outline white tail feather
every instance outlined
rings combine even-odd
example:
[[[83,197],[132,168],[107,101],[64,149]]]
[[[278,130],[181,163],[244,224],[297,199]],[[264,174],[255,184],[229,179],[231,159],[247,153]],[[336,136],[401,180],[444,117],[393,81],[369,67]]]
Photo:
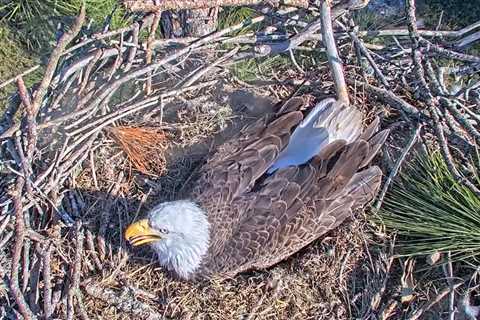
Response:
[[[320,152],[322,148],[333,141],[343,139],[349,143],[358,138],[362,131],[362,114],[354,108],[346,106],[330,98],[321,101],[295,129],[286,148],[282,150],[275,162],[268,171],[269,174],[276,170],[290,166],[304,164]]]

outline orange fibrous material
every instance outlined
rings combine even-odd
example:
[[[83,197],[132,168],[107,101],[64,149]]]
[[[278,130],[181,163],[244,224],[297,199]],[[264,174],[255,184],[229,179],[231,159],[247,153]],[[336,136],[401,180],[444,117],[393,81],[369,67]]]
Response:
[[[133,167],[137,170],[144,174],[157,176],[165,174],[166,170],[166,163],[165,152],[168,146],[168,134],[163,130],[153,127],[140,127],[118,126],[109,129],[113,136],[113,137],[119,144],[128,157]]]

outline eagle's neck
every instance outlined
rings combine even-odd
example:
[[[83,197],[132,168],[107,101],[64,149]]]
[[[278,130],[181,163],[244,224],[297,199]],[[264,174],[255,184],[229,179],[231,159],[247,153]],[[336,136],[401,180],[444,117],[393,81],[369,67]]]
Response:
[[[168,217],[168,226],[170,231],[165,240],[153,243],[152,245],[158,256],[159,262],[170,270],[175,272],[180,278],[187,279],[191,278],[200,267],[203,259],[207,253],[209,247],[210,237],[210,225],[205,211],[193,202],[184,200],[167,203],[162,210]]]

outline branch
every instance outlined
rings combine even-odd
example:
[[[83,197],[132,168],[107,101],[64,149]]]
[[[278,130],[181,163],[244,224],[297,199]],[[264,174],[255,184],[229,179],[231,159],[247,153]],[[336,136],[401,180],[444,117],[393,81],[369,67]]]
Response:
[[[26,302],[24,297],[19,287],[19,264],[25,236],[25,226],[21,194],[26,180],[21,175],[17,179],[15,191],[12,192],[11,196],[13,200],[16,221],[15,228],[15,240],[12,257],[10,280],[10,288],[13,295],[18,306],[18,308],[24,319],[33,319],[34,317]]]
[[[146,64],[151,64],[152,62],[153,51],[152,46],[155,39],[155,35],[158,28],[161,16],[160,10],[154,15],[154,19],[150,29],[150,31],[147,42],[146,59]],[[152,72],[150,72],[148,76],[147,82],[146,85],[146,95],[150,95],[152,91]]]
[[[321,11],[321,15],[322,31],[323,41],[327,51],[327,55],[329,63],[333,76],[338,97],[338,100],[348,105],[350,104],[347,88],[344,76],[342,63],[337,50],[333,32],[331,18],[330,1],[322,1]]]
[[[359,49],[361,54],[363,54],[366,58],[370,64],[378,78],[385,88],[390,88],[390,86],[388,82],[376,63],[365,46],[363,42],[359,39],[355,33],[356,32],[350,32],[348,33],[352,39]]]
[[[149,0],[124,0],[123,4],[129,11],[156,12],[168,10],[198,9],[202,9],[226,6],[241,6],[258,5],[264,3],[276,6],[283,5],[307,8],[308,6],[308,0],[272,0],[268,1],[260,0],[165,0],[161,1]]]
[[[80,31],[82,26],[85,19],[86,12],[85,5],[82,5],[79,16],[76,19],[71,29],[63,34],[60,38],[57,45],[52,52],[48,63],[42,80],[39,87],[35,93],[35,97],[32,104],[32,108],[35,115],[37,114],[41,104],[46,94],[52,80],[60,58],[67,46],[77,35]]]
[[[390,173],[381,191],[377,201],[374,207],[378,212],[383,202],[383,200],[387,192],[390,185],[397,174],[402,164],[417,140],[420,134],[422,127],[421,123],[418,123],[409,141],[396,162],[394,167]]]
[[[83,253],[83,249],[84,235],[81,222],[77,221],[75,224],[75,256],[73,264],[71,267],[71,284],[68,291],[67,304],[67,319],[73,319],[74,313],[73,298],[78,295],[80,282],[81,272],[81,268]]]
[[[444,289],[444,290],[440,291],[437,297],[426,304],[421,308],[414,313],[409,319],[410,320],[415,320],[420,318],[424,313],[430,309],[436,304],[441,301],[444,297],[452,291],[457,289],[457,288],[463,284],[463,282],[459,282],[450,287]]]
[[[51,268],[51,256],[53,247],[52,247],[51,243],[47,243],[44,249],[42,254],[43,276],[44,287],[43,290],[43,305],[44,315],[45,319],[51,319],[53,313],[52,302]]]

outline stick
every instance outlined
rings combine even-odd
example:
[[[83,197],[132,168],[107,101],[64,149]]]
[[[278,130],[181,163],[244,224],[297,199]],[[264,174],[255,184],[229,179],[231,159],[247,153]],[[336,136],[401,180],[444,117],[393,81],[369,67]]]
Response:
[[[368,51],[364,44],[357,36],[354,32],[349,32],[349,34],[352,39],[355,43],[359,50],[367,59],[370,64],[374,70],[374,71],[378,78],[385,88],[390,88],[390,87],[385,77],[377,65]]]
[[[97,237],[97,242],[100,258],[101,260],[105,259],[105,255],[106,251],[105,246],[105,241],[107,226],[110,220],[111,213],[110,211],[113,205],[116,201],[116,198],[119,192],[122,185],[122,181],[124,176],[123,171],[121,171],[117,179],[116,183],[112,186],[112,190],[109,196],[109,201],[106,205],[104,209],[101,216],[100,221],[99,233]]]
[[[98,270],[103,270],[103,267],[101,262],[95,249],[94,240],[94,238],[90,230],[87,229],[86,232],[86,240],[87,248],[91,253],[93,257],[94,263]]]
[[[129,313],[136,317],[135,319],[139,318],[144,319],[165,319],[162,315],[152,310],[150,306],[135,299],[132,299],[133,297],[120,294],[111,289],[101,287],[100,285],[93,283],[93,281],[89,281],[82,284],[87,294],[97,299],[99,299],[110,304],[114,306],[121,311]]]
[[[343,71],[342,63],[337,50],[333,33],[331,18],[330,0],[326,0],[322,2],[321,9],[321,18],[322,32],[323,42],[325,46],[327,51],[327,55],[329,63],[333,76],[337,93],[337,97],[339,101],[347,105],[350,105],[350,103]]]
[[[463,282],[459,282],[451,287],[446,288],[443,290],[431,301],[415,312],[409,319],[410,320],[416,320],[418,319],[427,311],[433,306],[442,300],[447,294],[453,290],[454,290],[463,284]]]
[[[157,28],[158,28],[161,16],[161,11],[157,11],[154,17],[153,23],[152,23],[150,31],[147,42],[146,59],[146,65],[151,64],[152,61],[153,51],[152,45],[155,39],[155,35]],[[152,72],[150,72],[147,79],[146,88],[146,95],[150,95],[152,91]]]
[[[140,26],[136,21],[133,25],[132,40],[133,45],[130,50],[128,56],[127,60],[127,64],[124,69],[125,72],[128,72],[131,68],[133,64],[133,60],[135,57],[137,52],[138,46],[139,36]]]
[[[0,84],[0,89],[12,83],[17,81],[18,79],[23,77],[33,72],[39,68],[40,66],[41,65],[37,65],[30,68],[18,75]]]
[[[15,239],[12,257],[10,280],[10,286],[11,292],[14,297],[17,304],[18,308],[24,319],[29,320],[35,318],[27,304],[19,286],[18,280],[19,278],[19,264],[25,236],[25,229],[23,211],[23,207],[21,197],[23,187],[25,183],[25,179],[22,176],[17,177],[16,188],[11,194],[13,201],[16,221],[15,226]]]
[[[39,257],[40,249],[40,245],[38,242],[36,245],[35,252],[38,253],[34,255],[34,259],[31,268],[28,273],[29,277],[30,292],[28,302],[31,309],[34,314],[38,314],[40,308],[38,304],[39,300],[40,293],[40,289],[39,282],[40,284],[41,264],[41,260]]]
[[[283,5],[307,8],[309,4],[307,0],[271,0],[267,1],[259,0],[165,0],[161,1],[147,0],[123,0],[123,4],[128,10],[136,12],[136,11],[147,12],[157,12],[169,10],[203,9],[225,6],[241,6],[258,5],[264,3],[268,3],[276,6]]]
[[[44,316],[46,320],[51,319],[53,314],[52,301],[52,296],[51,273],[51,263],[52,245],[49,243],[47,243],[42,255],[43,275],[43,308]]]
[[[442,265],[443,269],[443,271],[447,280],[447,282],[450,288],[449,297],[449,320],[455,320],[455,292],[453,288],[454,284],[453,283],[453,268],[451,258],[451,253],[450,250],[447,254],[447,260],[448,258],[447,264]]]
[[[470,181],[462,175],[456,167],[451,154],[441,121],[437,108],[438,102],[432,95],[425,79],[425,74],[422,63],[422,58],[419,51],[420,43],[416,22],[415,11],[415,0],[407,0],[406,5],[408,27],[413,45],[412,46],[412,58],[414,66],[414,73],[419,84],[419,90],[420,98],[426,103],[433,121],[436,134],[439,143],[441,147],[441,152],[449,170],[458,182],[463,183],[473,192],[480,197],[480,190]]]
[[[222,63],[226,61],[236,54],[240,48],[241,47],[236,47],[226,54],[207,66],[201,70],[198,71],[183,84],[183,87],[189,87],[195,83],[198,80],[212,70],[217,66]]]
[[[35,94],[35,98],[32,104],[33,111],[35,115],[37,114],[41,104],[46,94],[52,80],[60,58],[62,54],[67,46],[77,35],[80,31],[86,16],[85,4],[83,3],[79,14],[70,30],[69,30],[62,35],[59,40],[56,47],[54,49],[51,54],[45,71],[44,76]]]
[[[84,235],[81,222],[78,219],[75,225],[75,258],[73,264],[71,273],[72,275],[72,282],[68,291],[67,306],[67,319],[72,320],[74,315],[74,311],[73,298],[78,294],[80,282],[81,270],[81,262],[83,254],[83,249]]]
[[[374,207],[377,211],[380,209],[381,205],[390,185],[397,174],[402,164],[412,148],[421,132],[422,126],[420,123],[418,123],[410,139],[395,164],[393,169],[390,173],[380,193],[377,201]]]

